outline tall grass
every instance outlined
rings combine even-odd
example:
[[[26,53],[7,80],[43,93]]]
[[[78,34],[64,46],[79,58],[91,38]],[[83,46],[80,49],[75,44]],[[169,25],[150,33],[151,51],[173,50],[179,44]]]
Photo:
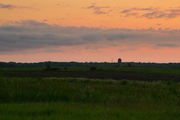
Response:
[[[162,82],[143,82],[123,80],[119,81],[111,80],[94,80],[82,78],[0,78],[0,102],[41,102],[60,101],[81,102],[100,103],[104,103],[131,104],[135,103],[138,104],[149,103],[153,104],[157,103],[159,104],[163,103],[172,104],[179,104],[180,92],[180,84],[175,82],[170,81]]]
[[[164,120],[162,119],[171,120],[176,120],[180,119],[180,83],[170,81],[162,82],[144,82],[124,80],[119,81],[111,80],[104,80],[96,79],[96,80],[81,78],[0,78],[0,119],[5,120],[18,120],[22,119],[29,120],[31,119],[36,120],[76,120],[97,120],[101,119],[110,120],[145,120]]]

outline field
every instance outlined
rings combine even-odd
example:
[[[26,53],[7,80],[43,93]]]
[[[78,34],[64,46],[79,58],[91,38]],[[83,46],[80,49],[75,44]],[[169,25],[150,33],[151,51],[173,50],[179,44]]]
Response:
[[[22,120],[20,119],[28,120],[102,120],[100,119],[110,120],[180,120],[180,83],[178,82],[180,70],[176,69],[158,69],[122,68],[124,69],[116,68],[98,68],[92,71],[87,68],[68,68],[55,71],[43,71],[39,68],[35,70],[31,68],[28,70],[19,68],[17,69],[7,69],[1,70],[0,85],[0,120]],[[119,79],[113,79],[114,76]]]
[[[62,67],[57,68],[54,70],[53,68],[49,70],[45,70],[45,68],[41,67],[30,67],[28,68],[1,68],[0,71],[0,76],[3,77],[30,77],[37,78],[56,77],[64,77],[83,78],[102,79],[111,79],[120,80],[124,79],[129,80],[148,81],[150,82],[153,81],[175,81],[180,82],[180,69],[171,69],[165,68],[167,69],[157,68],[128,68],[108,67],[92,67],[94,69],[91,69],[91,67]]]

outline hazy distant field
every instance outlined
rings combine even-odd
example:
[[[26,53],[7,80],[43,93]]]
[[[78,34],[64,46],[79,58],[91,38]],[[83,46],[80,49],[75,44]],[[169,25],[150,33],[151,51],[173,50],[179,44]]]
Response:
[[[126,72],[143,73],[153,74],[157,74],[172,75],[180,75],[180,69],[164,68],[133,68],[125,67],[121,68],[117,67],[95,67],[95,70],[94,71],[111,71]],[[14,67],[12,68],[0,68],[0,71],[42,71],[47,67]],[[58,69],[58,71],[93,71],[91,70],[89,69],[92,67],[57,67]]]
[[[109,120],[171,120],[176,120],[180,119],[180,83],[170,81],[146,82],[123,80],[120,81],[108,79],[97,79],[75,78],[0,78],[0,120],[22,120],[20,119],[28,120],[85,120],[98,120],[102,119]]]
[[[171,69],[165,68],[167,69],[157,68],[128,68],[108,67],[65,67],[53,68],[49,70],[44,70],[47,68],[43,67],[23,67],[19,68],[1,68],[0,71],[0,76],[3,77],[26,77],[37,78],[56,77],[63,77],[70,78],[68,77],[79,78],[83,78],[102,79],[111,79],[120,80],[124,79],[129,80],[148,81],[175,81],[180,82],[180,69]]]

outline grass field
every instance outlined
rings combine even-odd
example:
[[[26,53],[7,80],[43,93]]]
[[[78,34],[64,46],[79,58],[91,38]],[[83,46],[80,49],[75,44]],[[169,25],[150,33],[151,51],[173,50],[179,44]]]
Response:
[[[126,108],[119,106],[120,107],[114,106],[107,106],[91,104],[69,103],[64,103],[60,102],[62,103],[32,103],[12,104],[6,104],[0,105],[1,112],[0,113],[0,119],[3,120],[55,120],[179,120],[180,118],[179,112],[178,110],[174,110],[174,108],[168,108],[171,110],[161,108],[161,109],[156,108],[152,109],[144,109],[136,108],[130,109],[132,108]]]
[[[99,119],[108,120],[175,120],[180,120],[180,83],[171,81],[166,81],[148,82],[140,81],[120,80],[120,81],[108,79],[98,79],[76,78],[5,78],[1,77],[0,80],[0,119],[3,120],[68,120],[101,120]]]
[[[42,78],[53,77],[63,77],[70,78],[68,77],[77,78],[82,78],[101,79],[111,79],[120,80],[125,79],[129,80],[148,81],[150,82],[155,81],[173,81],[180,82],[180,69],[174,69],[150,68],[128,68],[108,67],[96,67],[92,69],[90,68],[92,67],[62,67],[57,69],[43,70],[46,69],[42,67],[36,68],[38,67],[31,68],[33,67],[28,68],[24,67],[26,68],[1,68],[0,71],[0,77],[7,77],[11,78],[18,77]]]
[[[164,68],[131,68],[125,67],[121,68],[117,67],[98,67],[97,66],[96,71],[111,71],[115,72],[113,71],[124,72],[131,72],[142,73],[153,74],[170,75],[180,75],[180,69],[176,69]],[[42,71],[46,68],[44,67],[21,67],[17,68],[19,67],[15,67],[13,68],[1,68],[0,71]],[[90,67],[58,67],[59,71],[90,71]]]

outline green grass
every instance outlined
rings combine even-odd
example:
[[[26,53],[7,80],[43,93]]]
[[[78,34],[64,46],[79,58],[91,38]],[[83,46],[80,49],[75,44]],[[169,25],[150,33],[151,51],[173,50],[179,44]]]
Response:
[[[171,82],[150,82],[152,83],[133,81],[123,80],[119,81],[111,80],[97,80],[81,78],[0,78],[0,102],[32,102],[36,101],[39,102],[44,101],[42,102],[57,101],[83,102],[100,103],[124,103],[128,102],[128,104],[132,104],[136,103],[137,104],[145,102],[157,103],[166,102],[169,104],[175,104],[180,96],[180,87],[179,83]],[[128,101],[125,100],[128,99]]]
[[[0,104],[0,119],[3,120],[23,120],[21,119],[28,120],[120,120],[171,120],[179,120],[180,118],[180,112],[179,110],[175,110],[172,108],[167,109],[147,108],[132,108],[127,108],[123,106],[109,106],[100,104],[96,104],[70,103],[64,103],[60,102],[62,103],[31,103],[13,104],[15,103],[9,104]]]
[[[180,83],[170,81],[162,82],[163,81],[155,82],[145,82],[125,80],[118,81],[114,80],[89,79],[81,78],[0,78],[0,120],[18,120],[22,119],[27,120],[102,120],[100,119],[107,120],[172,120],[180,120]]]
[[[137,104],[145,102],[153,103],[163,103],[167,102],[169,104],[177,104],[178,100],[180,96],[180,84],[175,82],[170,81],[162,82],[161,81],[157,82],[145,82],[133,81],[123,80],[119,81],[113,80],[107,80],[78,78],[0,78],[0,102],[40,102],[59,101],[68,102],[66,101],[75,102],[79,102],[102,103],[113,103],[122,104],[128,102],[128,104],[132,104],[136,103]]]

